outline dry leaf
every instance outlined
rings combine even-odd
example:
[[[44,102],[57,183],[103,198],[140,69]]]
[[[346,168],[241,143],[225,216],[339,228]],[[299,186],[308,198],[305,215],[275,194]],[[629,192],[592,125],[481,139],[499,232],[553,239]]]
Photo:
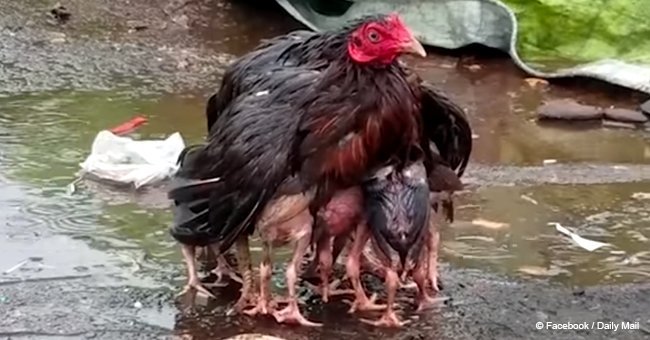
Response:
[[[531,203],[535,205],[538,205],[538,202],[532,198],[526,195],[521,195],[520,198],[522,198],[522,199]]]
[[[642,192],[636,192],[638,193],[633,193],[632,197],[633,199],[637,199],[641,200],[650,199],[650,193]]]
[[[509,224],[500,222],[489,221],[484,219],[473,219],[472,224],[490,229],[500,229],[504,228],[509,227]]]
[[[535,87],[539,85],[545,86],[548,85],[548,81],[544,79],[536,78],[527,78],[525,79],[524,79],[527,84],[532,87]]]
[[[555,266],[553,266],[550,268],[546,268],[539,266],[523,266],[519,268],[518,267],[518,271],[525,274],[536,276],[555,276],[561,273],[562,271],[561,269]]]

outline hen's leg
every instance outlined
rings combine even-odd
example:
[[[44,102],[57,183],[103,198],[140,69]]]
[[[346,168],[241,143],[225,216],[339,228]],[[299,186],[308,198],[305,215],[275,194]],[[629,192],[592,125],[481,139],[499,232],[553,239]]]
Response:
[[[399,284],[399,280],[398,276],[396,272],[393,268],[387,268],[386,273],[385,281],[387,293],[387,306],[386,310],[383,315],[380,319],[376,321],[372,321],[364,319],[360,321],[376,326],[395,327],[399,327],[403,326],[409,322],[407,321],[400,321],[396,314],[394,309],[393,309],[396,296],[397,289]]]
[[[382,310],[387,306],[375,304],[374,299],[369,299],[365,293],[360,278],[360,259],[363,249],[369,238],[370,234],[365,224],[359,224],[355,232],[354,242],[350,250],[346,264],[346,272],[354,290],[355,298],[348,313],[353,313],[357,311]]]
[[[282,323],[296,323],[305,326],[321,326],[321,324],[315,323],[308,320],[302,315],[299,309],[296,288],[297,281],[301,266],[303,257],[311,241],[311,233],[307,233],[297,241],[294,250],[293,257],[286,270],[286,280],[289,298],[287,306],[282,310],[274,312],[274,316],[277,322]]]
[[[270,300],[269,289],[270,280],[272,275],[271,250],[271,245],[265,241],[263,244],[263,257],[260,266],[260,292],[258,298],[256,307],[243,312],[251,316],[259,314],[265,315],[270,313],[270,309],[269,304]]]
[[[254,295],[253,291],[254,287],[254,282],[250,256],[250,252],[247,235],[241,235],[237,240],[235,245],[237,258],[238,269],[242,276],[242,280],[243,282],[240,297],[228,314],[238,313],[243,311],[248,306],[254,303]]]
[[[195,247],[193,246],[182,244],[181,247],[182,254],[187,268],[188,281],[186,285],[182,291],[178,295],[182,295],[186,293],[192,289],[194,289],[210,297],[214,298],[215,296],[203,286],[199,279],[196,266]]]

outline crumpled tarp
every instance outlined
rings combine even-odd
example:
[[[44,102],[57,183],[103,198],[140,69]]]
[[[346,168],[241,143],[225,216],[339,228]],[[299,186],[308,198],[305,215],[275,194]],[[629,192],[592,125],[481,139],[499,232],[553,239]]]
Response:
[[[370,14],[399,12],[420,40],[425,44],[449,49],[453,49],[476,43],[503,50],[509,53],[518,66],[534,77],[551,78],[574,76],[583,76],[595,78],[650,94],[650,0],[411,0],[275,0],[292,16],[310,28],[317,31],[341,27],[349,20]]]

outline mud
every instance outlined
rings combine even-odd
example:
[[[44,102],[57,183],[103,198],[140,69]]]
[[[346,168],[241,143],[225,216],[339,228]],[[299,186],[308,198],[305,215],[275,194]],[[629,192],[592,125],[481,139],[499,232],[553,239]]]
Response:
[[[262,39],[300,26],[277,8],[251,1],[187,0],[70,0],[60,2],[70,10],[71,19],[61,26],[47,17],[53,1],[0,1],[0,80],[0,123],[0,161],[0,248],[8,255],[0,258],[0,339],[219,339],[245,332],[272,334],[287,339],[327,339],[379,337],[393,339],[641,339],[650,337],[650,288],[647,278],[647,210],[630,203],[631,192],[646,191],[650,176],[650,155],[647,130],[632,131],[579,125],[541,126],[534,121],[534,110],[542,100],[572,97],[591,105],[635,108],[643,98],[640,94],[581,80],[532,87],[512,64],[499,55],[483,58],[471,57],[471,53],[437,54],[416,66],[423,75],[443,88],[467,110],[476,132],[476,151],[467,173],[468,191],[461,195],[458,223],[445,230],[448,242],[443,253],[444,296],[452,298],[444,305],[422,315],[403,331],[371,330],[346,313],[346,306],[338,301],[326,307],[311,299],[308,317],[325,322],[326,328],[315,330],[279,326],[270,320],[223,316],[226,308],[235,298],[236,288],[220,292],[218,301],[192,309],[173,297],[184,277],[176,249],[163,230],[170,217],[161,210],[168,204],[156,190],[133,193],[86,182],[77,196],[66,197],[65,189],[97,130],[123,120],[139,109],[153,112],[141,136],[157,137],[176,128],[195,141],[203,136],[202,110],[207,93],[215,89],[224,65]],[[592,236],[618,244],[623,250],[615,254],[566,251],[567,244],[548,243],[549,231],[538,226],[559,216],[574,222],[588,217]],[[601,330],[571,331],[535,330],[535,322],[639,322],[641,330],[610,332]],[[476,217],[513,221],[511,230],[483,232],[463,228]],[[535,261],[540,268],[559,272],[544,279],[512,274],[528,262]],[[495,246],[468,246],[472,241],[493,238]],[[540,203],[531,210],[520,194]],[[507,254],[505,264],[489,256]],[[604,206],[619,210],[599,215]],[[635,257],[639,263],[618,264]],[[557,164],[542,165],[547,159],[557,160]],[[617,279],[617,273],[634,279]]]

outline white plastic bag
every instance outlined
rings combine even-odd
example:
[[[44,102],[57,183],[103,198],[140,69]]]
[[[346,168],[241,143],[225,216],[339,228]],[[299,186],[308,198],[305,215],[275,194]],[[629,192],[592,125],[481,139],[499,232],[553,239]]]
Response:
[[[81,165],[81,175],[90,174],[98,178],[124,184],[132,184],[137,188],[147,185],[156,183],[173,175],[178,169],[176,162],[185,145],[181,135],[177,132],[171,135],[166,140],[146,140],[136,141],[130,138],[118,136],[104,129],[98,133],[92,145],[91,153]]]

